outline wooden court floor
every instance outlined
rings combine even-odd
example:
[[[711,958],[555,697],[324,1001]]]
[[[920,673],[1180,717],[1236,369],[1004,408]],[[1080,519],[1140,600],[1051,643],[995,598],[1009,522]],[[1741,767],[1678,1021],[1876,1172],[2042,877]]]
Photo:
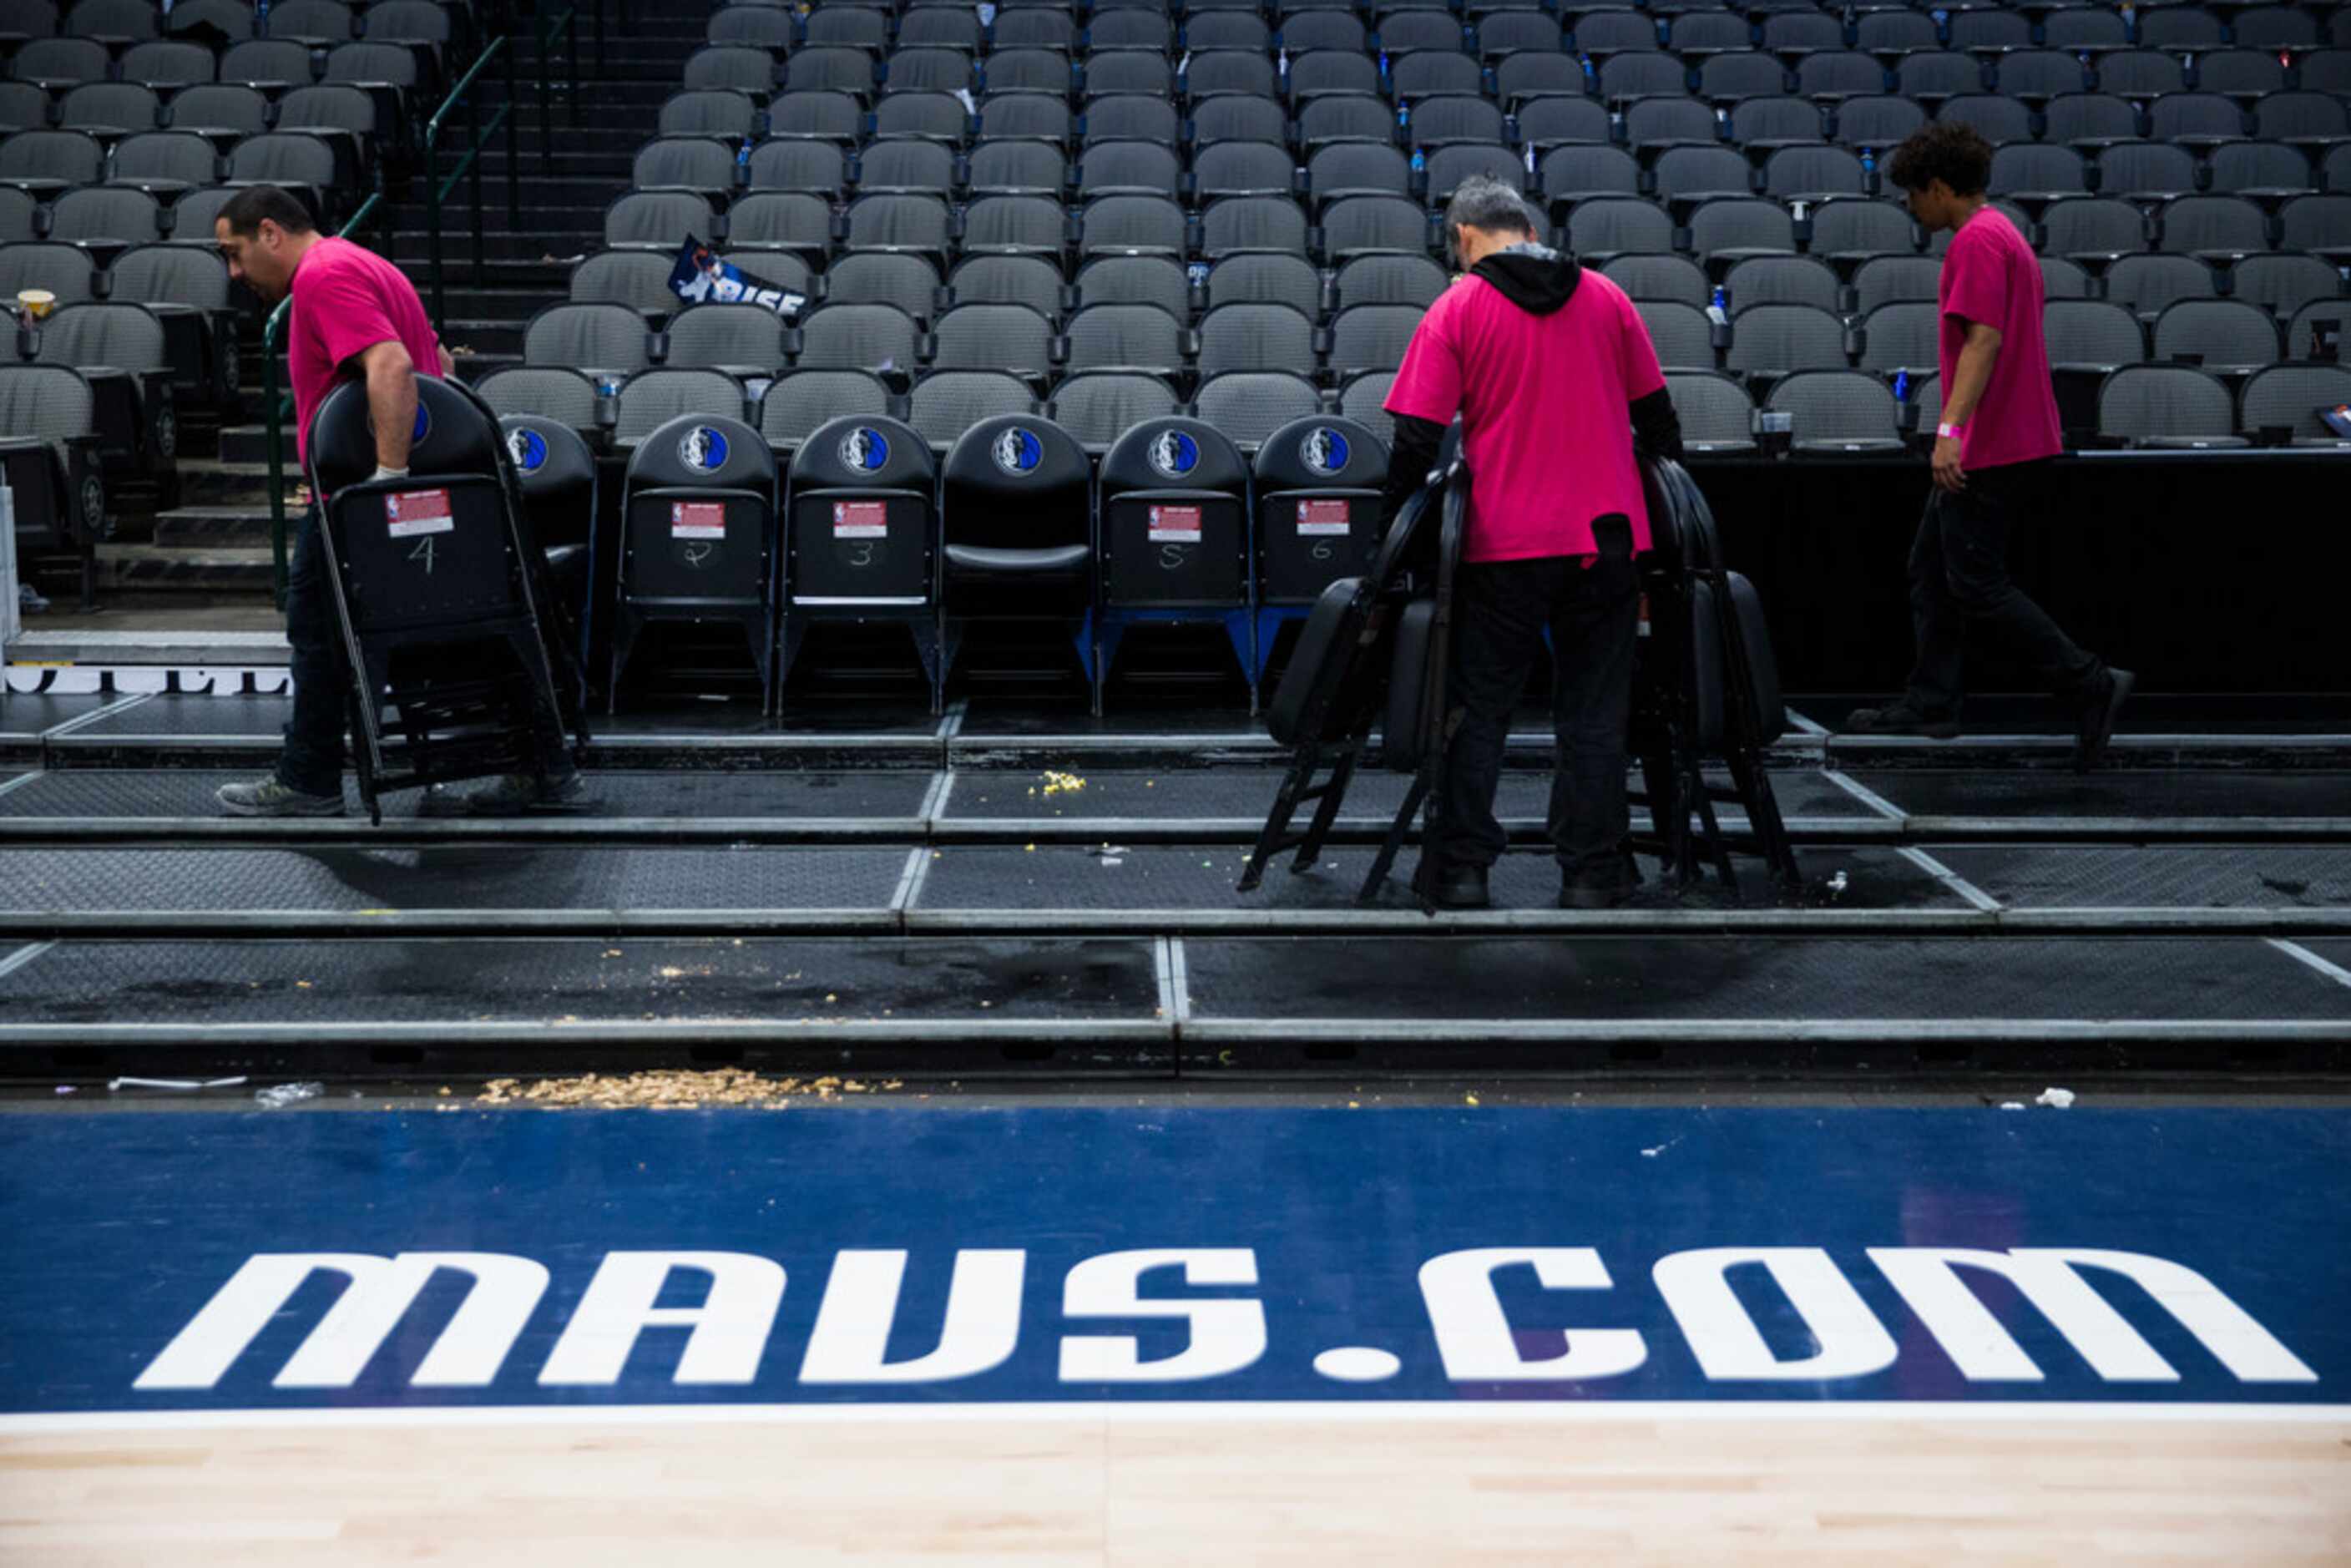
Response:
[[[2182,1410],[2120,1417],[2015,1412],[1951,1415],[1520,1410],[1354,1412],[1224,1407],[829,1412],[672,1419],[658,1412],[518,1412],[455,1423],[432,1411],[356,1416],[350,1425],[221,1416],[177,1429],[41,1428],[19,1417],[0,1437],[0,1563],[14,1568],[256,1568],[282,1564],[463,1563],[603,1565],[963,1563],[1045,1564],[2199,1563],[2243,1565],[2351,1563],[2351,1414]]]

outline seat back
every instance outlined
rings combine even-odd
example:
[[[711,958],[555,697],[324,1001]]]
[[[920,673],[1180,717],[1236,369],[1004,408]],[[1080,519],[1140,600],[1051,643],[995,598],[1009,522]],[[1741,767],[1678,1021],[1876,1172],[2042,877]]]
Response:
[[[1250,472],[1238,447],[1219,432],[1195,418],[1174,416],[1148,420],[1120,435],[1103,457],[1098,490],[1103,602],[1111,607],[1238,608],[1248,603]]]
[[[378,454],[365,388],[348,382],[330,393],[313,416],[307,448],[311,486],[323,499],[322,511],[351,633],[363,645],[375,636],[434,627],[456,628],[527,613],[527,601],[517,570],[503,435],[488,409],[462,384],[434,377],[420,377],[408,478],[379,484],[372,481]]]
[[[624,604],[654,605],[691,603],[739,606],[770,603],[774,587],[778,471],[775,455],[764,439],[739,420],[689,412],[665,422],[642,440],[629,461],[624,482],[624,513],[621,590]]]
[[[541,549],[550,550],[589,543],[594,520],[597,472],[593,453],[577,429],[565,422],[537,413],[502,415],[498,421],[530,528],[530,535]]]
[[[789,604],[807,607],[923,606],[934,598],[937,467],[930,444],[914,428],[884,415],[852,413],[821,424],[801,442],[791,462],[787,486]]]
[[[1377,434],[1354,420],[1317,414],[1292,422],[1270,434],[1258,449],[1254,470],[1259,602],[1269,605],[1311,604],[1333,580],[1368,570],[1385,520],[1383,496],[1389,450]]]

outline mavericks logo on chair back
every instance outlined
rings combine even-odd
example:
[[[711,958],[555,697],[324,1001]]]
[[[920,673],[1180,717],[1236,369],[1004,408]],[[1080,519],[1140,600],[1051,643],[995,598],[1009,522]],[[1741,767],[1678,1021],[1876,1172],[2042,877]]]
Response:
[[[507,433],[507,443],[509,454],[517,470],[526,474],[535,473],[545,464],[548,455],[547,442],[540,434],[528,428],[517,428]]]
[[[845,466],[869,473],[879,471],[889,460],[890,448],[886,436],[871,426],[856,426],[843,436],[838,449],[839,459]]]
[[[1165,478],[1180,479],[1190,474],[1197,465],[1200,455],[1197,443],[1191,435],[1178,429],[1167,429],[1153,440],[1148,447],[1147,457],[1152,468]]]
[[[1033,431],[1018,425],[1008,428],[1000,434],[992,445],[992,455],[998,468],[1014,477],[1025,477],[1036,472],[1043,457],[1042,443]]]
[[[1301,459],[1310,471],[1325,477],[1337,474],[1346,467],[1350,455],[1349,443],[1343,434],[1331,426],[1317,426],[1304,435],[1300,447]]]
[[[678,450],[679,459],[689,468],[703,474],[714,473],[725,466],[728,456],[728,444],[725,434],[711,426],[698,425],[689,430],[681,439]]]

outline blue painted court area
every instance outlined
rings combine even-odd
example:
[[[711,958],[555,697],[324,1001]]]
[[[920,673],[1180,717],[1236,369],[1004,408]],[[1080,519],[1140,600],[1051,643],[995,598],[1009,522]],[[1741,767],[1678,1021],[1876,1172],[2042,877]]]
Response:
[[[778,1112],[51,1114],[0,1116],[0,1413],[662,1403],[1489,1400],[2351,1404],[2351,1114],[2339,1110],[983,1109],[881,1104]]]

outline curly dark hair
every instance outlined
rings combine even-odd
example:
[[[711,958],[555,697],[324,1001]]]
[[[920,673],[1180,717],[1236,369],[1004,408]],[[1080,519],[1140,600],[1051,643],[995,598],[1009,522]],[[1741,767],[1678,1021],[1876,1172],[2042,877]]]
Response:
[[[1962,121],[1936,120],[1911,133],[1893,152],[1887,163],[1887,176],[1894,185],[1907,192],[1921,190],[1940,178],[1956,195],[1980,194],[1986,189],[1992,155],[1991,146],[1972,126]]]

